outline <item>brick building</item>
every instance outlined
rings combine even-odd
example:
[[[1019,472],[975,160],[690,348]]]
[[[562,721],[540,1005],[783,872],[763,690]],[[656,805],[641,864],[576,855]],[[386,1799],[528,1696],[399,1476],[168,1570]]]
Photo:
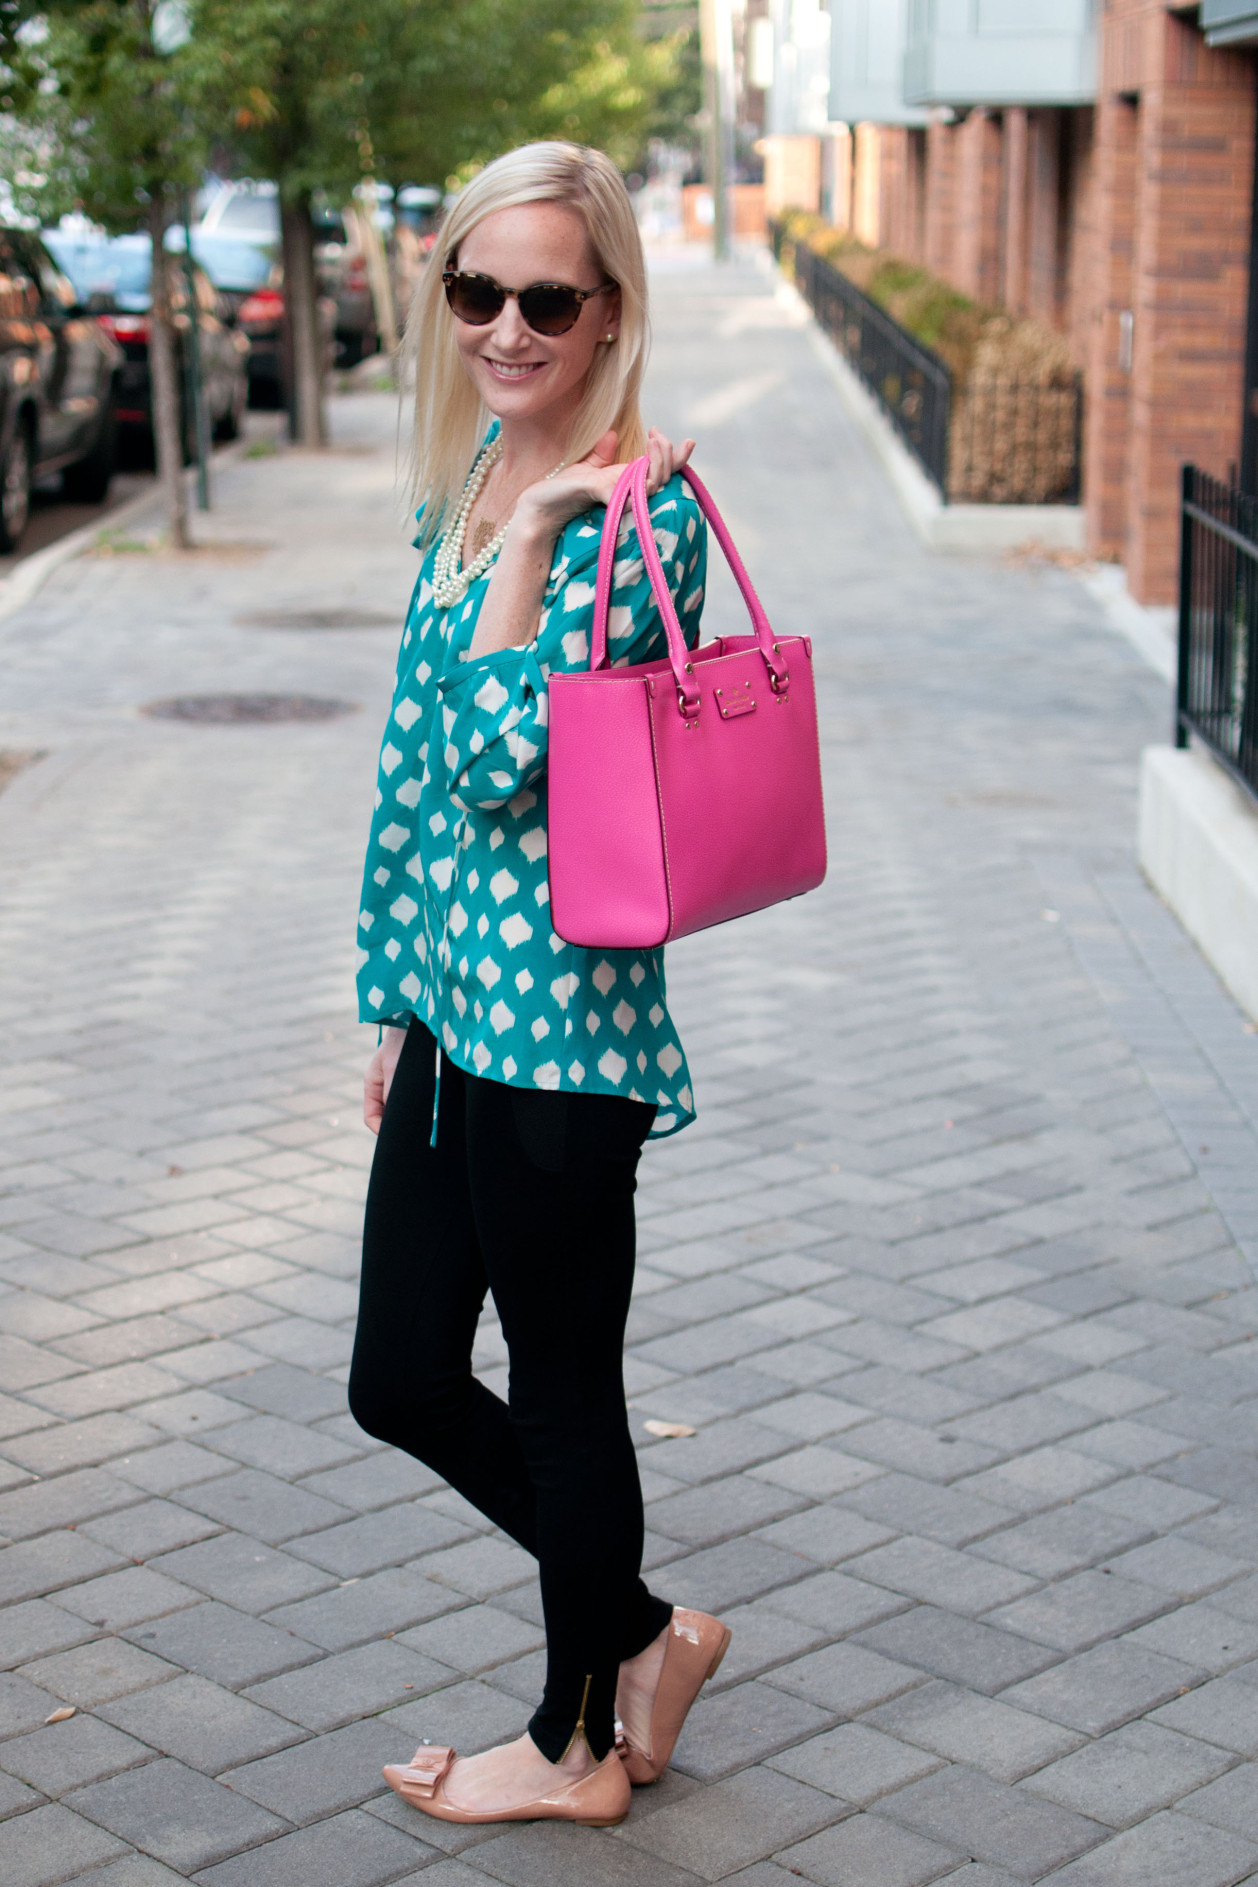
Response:
[[[1063,334],[1085,379],[1083,483],[1089,549],[1126,566],[1131,593],[1146,603],[1171,602],[1177,577],[1179,466],[1187,460],[1258,490],[1258,330],[1253,259],[1258,0],[1208,0],[1200,7],[1173,7],[1159,0],[974,0],[831,0],[832,90],[815,174],[844,180],[826,207],[834,222],[927,266],[978,300],[1033,317]]]

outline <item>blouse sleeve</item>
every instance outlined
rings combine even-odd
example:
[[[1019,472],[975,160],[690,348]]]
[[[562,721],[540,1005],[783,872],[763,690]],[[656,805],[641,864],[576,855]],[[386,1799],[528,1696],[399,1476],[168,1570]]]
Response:
[[[470,808],[493,811],[540,777],[546,768],[548,715],[547,679],[552,672],[578,671],[588,666],[593,619],[600,531],[594,522],[583,522],[551,574],[534,643],[499,650],[463,664],[439,680],[443,735],[455,802]],[[677,477],[650,502],[652,531],[683,632],[690,647],[697,642],[706,573],[706,530],[699,505]],[[608,627],[610,658],[615,667],[656,659],[667,651],[664,630],[628,507],[618,535]]]

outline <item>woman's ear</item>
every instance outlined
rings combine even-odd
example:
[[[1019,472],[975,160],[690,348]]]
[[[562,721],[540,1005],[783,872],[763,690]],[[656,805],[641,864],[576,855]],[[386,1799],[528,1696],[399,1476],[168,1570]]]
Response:
[[[618,288],[605,298],[604,308],[605,322],[600,338],[605,343],[611,343],[619,338],[621,319],[621,296]]]

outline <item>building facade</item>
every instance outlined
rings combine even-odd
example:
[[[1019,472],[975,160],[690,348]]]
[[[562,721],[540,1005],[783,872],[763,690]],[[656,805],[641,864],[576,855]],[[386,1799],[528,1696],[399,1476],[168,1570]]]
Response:
[[[1187,460],[1258,490],[1258,354],[1254,256],[1256,126],[1258,122],[1258,0],[1206,0],[1198,9],[1152,0],[831,0],[829,119],[820,131],[791,125],[797,144],[811,135],[817,155],[810,170],[796,158],[802,206],[820,209],[868,242],[921,263],[981,303],[1034,319],[1064,336],[1084,377],[1083,491],[1090,552],[1125,565],[1131,594],[1150,604],[1173,601],[1177,577],[1179,467]],[[843,182],[825,201],[826,168]]]

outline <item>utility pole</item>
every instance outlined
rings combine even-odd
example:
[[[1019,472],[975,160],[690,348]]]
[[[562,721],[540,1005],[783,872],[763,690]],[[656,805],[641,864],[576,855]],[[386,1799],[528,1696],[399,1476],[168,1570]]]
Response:
[[[188,315],[186,368],[190,409],[193,417],[196,459],[198,508],[204,512],[210,509],[209,473],[210,431],[200,347],[200,331],[196,273],[192,247],[191,208],[190,193],[185,193],[183,205],[184,246],[184,264]]]
[[[704,167],[713,197],[713,248],[715,260],[727,260],[730,252],[727,184],[733,165],[733,54],[730,0],[700,0],[700,45],[703,76],[704,134]]]
[[[725,216],[725,233],[727,250],[732,244],[734,233],[733,199],[731,193],[735,172],[735,126],[737,93],[734,56],[733,11],[731,0],[715,0],[718,93],[719,155]]]

